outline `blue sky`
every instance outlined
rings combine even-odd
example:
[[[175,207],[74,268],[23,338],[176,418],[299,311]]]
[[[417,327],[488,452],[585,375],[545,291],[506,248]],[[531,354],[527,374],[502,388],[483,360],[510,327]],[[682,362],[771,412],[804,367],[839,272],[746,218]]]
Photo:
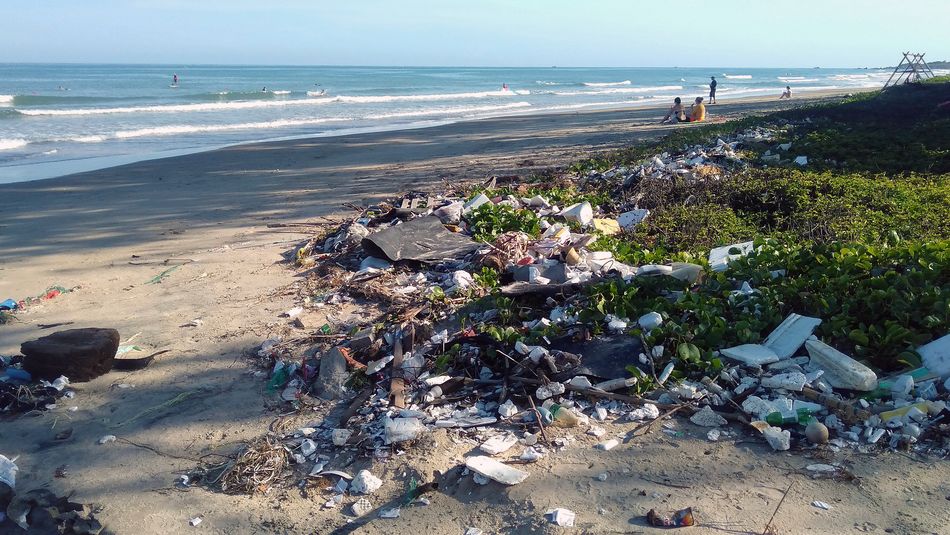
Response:
[[[102,0],[7,0],[0,42],[0,62],[65,62],[383,65],[510,66],[579,66],[864,67],[896,64],[903,50],[926,51],[928,59],[950,59],[950,42],[945,25],[950,18],[950,0],[721,0],[717,1],[589,0]],[[919,21],[896,27],[893,21]]]

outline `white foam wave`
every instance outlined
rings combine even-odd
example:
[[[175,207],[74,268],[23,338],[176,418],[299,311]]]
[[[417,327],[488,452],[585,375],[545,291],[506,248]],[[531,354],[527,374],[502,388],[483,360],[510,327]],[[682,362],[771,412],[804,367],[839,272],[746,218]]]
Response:
[[[276,91],[271,91],[272,94],[277,95],[288,95],[292,92],[289,90],[274,90]]]
[[[333,101],[348,103],[377,103],[400,102],[427,101],[453,100],[487,98],[496,97],[509,97],[517,94],[513,91],[496,90],[494,91],[456,93],[434,94],[406,95],[381,95],[353,96],[341,95],[334,98]]]
[[[723,73],[725,74],[722,75],[728,79],[752,79],[752,75],[730,75]]]
[[[630,80],[625,80],[620,82],[584,82],[583,85],[590,87],[601,87],[624,86],[628,86],[633,84]]]
[[[116,139],[125,139],[145,137],[161,137],[161,136],[246,130],[270,129],[316,125],[333,121],[348,120],[345,118],[324,118],[320,119],[290,119],[270,121],[240,123],[217,125],[174,125],[119,131],[115,132],[112,137]]]
[[[564,85],[564,83],[551,81],[536,80],[535,82],[537,85],[550,86],[560,85]]]
[[[320,90],[322,91],[307,91],[307,96],[312,97],[318,97],[327,96],[326,91]]]
[[[28,145],[29,142],[23,139],[16,139],[0,138],[0,150],[9,150],[19,148]]]
[[[783,82],[790,83],[813,82],[819,81],[818,78],[794,77],[777,77],[777,79]]]
[[[58,153],[58,149],[50,149],[52,150],[48,150],[41,153],[43,155],[52,155]]]
[[[16,109],[20,114],[33,116],[64,116],[118,114],[139,113],[171,113],[217,111],[293,106],[303,106],[325,104],[330,101],[326,99],[297,99],[293,100],[267,101],[243,101],[165,105],[117,107],[109,108],[42,109]]]
[[[493,106],[456,107],[432,109],[419,111],[397,112],[369,115],[364,118],[372,120],[406,117],[426,116],[435,115],[472,115],[482,113],[488,113],[528,107],[532,105],[527,102],[517,102],[508,104]]]
[[[530,90],[514,90],[513,92],[517,95],[523,96],[532,94]]]
[[[647,87],[625,88],[612,88],[592,90],[572,91],[555,91],[551,94],[562,96],[595,95],[606,94],[631,94],[668,91],[682,90],[683,86],[678,85],[674,86],[659,86]]]
[[[13,103],[14,99],[14,95],[0,95],[0,105],[9,105]]]

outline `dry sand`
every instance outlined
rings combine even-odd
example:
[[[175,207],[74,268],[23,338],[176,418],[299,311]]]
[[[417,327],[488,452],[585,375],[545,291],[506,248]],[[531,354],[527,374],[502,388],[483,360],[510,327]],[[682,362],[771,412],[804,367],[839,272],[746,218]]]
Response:
[[[451,483],[425,507],[404,508],[400,519],[349,523],[339,510],[321,510],[322,493],[276,492],[254,498],[175,488],[176,477],[217,454],[230,454],[244,442],[262,435],[279,414],[261,379],[253,377],[242,355],[269,335],[289,328],[279,314],[293,306],[294,273],[281,263],[283,253],[306,236],[295,229],[266,227],[268,223],[319,220],[346,212],[345,203],[366,204],[408,189],[437,189],[441,181],[473,180],[557,165],[663,134],[676,127],[654,125],[664,110],[644,109],[491,119],[425,129],[247,145],[41,181],[0,186],[6,212],[0,224],[0,299],[38,294],[53,283],[79,289],[19,314],[19,322],[0,327],[0,354],[15,354],[22,342],[54,331],[41,325],[70,322],[68,327],[111,326],[148,352],[170,349],[145,371],[112,373],[76,386],[76,397],[39,416],[0,420],[0,453],[19,457],[18,490],[47,486],[58,492],[75,491],[75,499],[104,506],[99,517],[116,533],[459,533],[474,525],[489,533],[541,533],[561,531],[541,517],[548,507],[566,507],[578,512],[578,533],[652,533],[639,518],[650,508],[672,510],[693,505],[703,526],[690,533],[760,533],[790,483],[796,482],[775,519],[776,534],[849,532],[950,533],[950,471],[945,463],[922,462],[899,454],[841,454],[839,459],[862,479],[862,484],[812,480],[794,472],[815,460],[772,452],[762,441],[739,437],[707,443],[704,430],[678,420],[676,437],[658,430],[607,452],[593,450],[594,440],[577,429],[560,432],[576,439],[569,447],[527,468],[532,474],[524,484],[509,488],[474,485],[470,477]],[[368,467],[385,482],[372,503],[378,508],[397,501],[409,475],[452,469],[474,446],[439,430],[431,441],[385,463],[345,453],[339,466],[351,472]],[[712,118],[730,117],[801,104],[771,101],[711,105]],[[192,259],[157,285],[145,282],[170,267],[162,262],[170,258]],[[306,320],[346,323],[348,310],[334,310]],[[328,407],[295,417],[296,424],[322,421]],[[108,433],[152,449],[121,442],[99,446],[95,440]],[[635,424],[607,426],[610,434],[623,434]],[[71,427],[72,438],[58,443],[52,437]],[[811,507],[812,499],[832,504],[830,512]],[[66,464],[68,477],[54,478],[55,469]],[[195,515],[204,519],[196,529],[187,524]],[[202,319],[201,327],[181,327],[192,319]]]

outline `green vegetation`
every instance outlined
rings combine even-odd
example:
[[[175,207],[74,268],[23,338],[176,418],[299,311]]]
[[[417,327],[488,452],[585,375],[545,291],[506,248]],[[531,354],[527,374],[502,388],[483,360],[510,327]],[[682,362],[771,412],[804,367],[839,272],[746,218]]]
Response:
[[[590,287],[581,300],[574,302],[582,321],[599,330],[607,313],[633,319],[653,310],[665,316],[664,325],[644,336],[648,344],[664,345],[664,358],[681,362],[677,369],[710,372],[722,366],[713,351],[733,345],[759,342],[792,311],[824,319],[816,334],[839,349],[886,371],[920,364],[913,348],[950,331],[950,109],[937,107],[950,96],[950,79],[851,96],[832,103],[793,109],[762,117],[681,130],[655,143],[576,163],[569,171],[579,175],[637,163],[660,152],[674,153],[759,125],[777,133],[773,141],[743,146],[750,168],[733,167],[722,180],[675,181],[646,178],[630,188],[613,181],[591,181],[578,189],[556,182],[500,192],[528,198],[538,193],[561,206],[582,200],[612,208],[631,198],[652,214],[633,230],[612,236],[600,236],[588,249],[611,251],[618,260],[635,265],[681,261],[703,264],[711,247],[755,239],[757,250],[722,273],[707,273],[696,286],[669,277],[635,278],[630,284],[617,280]],[[497,207],[479,209],[467,218],[479,239],[489,239],[506,230],[522,230],[535,236],[539,222],[526,210]],[[789,141],[792,145],[778,165],[760,165],[759,155]],[[516,335],[507,322],[490,334],[497,340],[512,341]],[[799,154],[809,157],[804,169],[789,162]],[[753,292],[737,292],[737,281],[747,281]],[[496,279],[485,273],[483,287],[494,288]],[[505,303],[504,311],[518,310],[516,303]]]

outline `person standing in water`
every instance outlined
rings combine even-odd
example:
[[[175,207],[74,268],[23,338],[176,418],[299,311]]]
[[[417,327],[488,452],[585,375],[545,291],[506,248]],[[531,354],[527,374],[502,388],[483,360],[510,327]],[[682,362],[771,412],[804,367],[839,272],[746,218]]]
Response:
[[[178,77],[176,72],[174,75],[173,73],[173,85],[178,85],[179,82]]]
[[[716,104],[716,89],[718,84],[714,76],[711,76],[711,81],[709,85],[710,90],[709,95],[709,104]]]

